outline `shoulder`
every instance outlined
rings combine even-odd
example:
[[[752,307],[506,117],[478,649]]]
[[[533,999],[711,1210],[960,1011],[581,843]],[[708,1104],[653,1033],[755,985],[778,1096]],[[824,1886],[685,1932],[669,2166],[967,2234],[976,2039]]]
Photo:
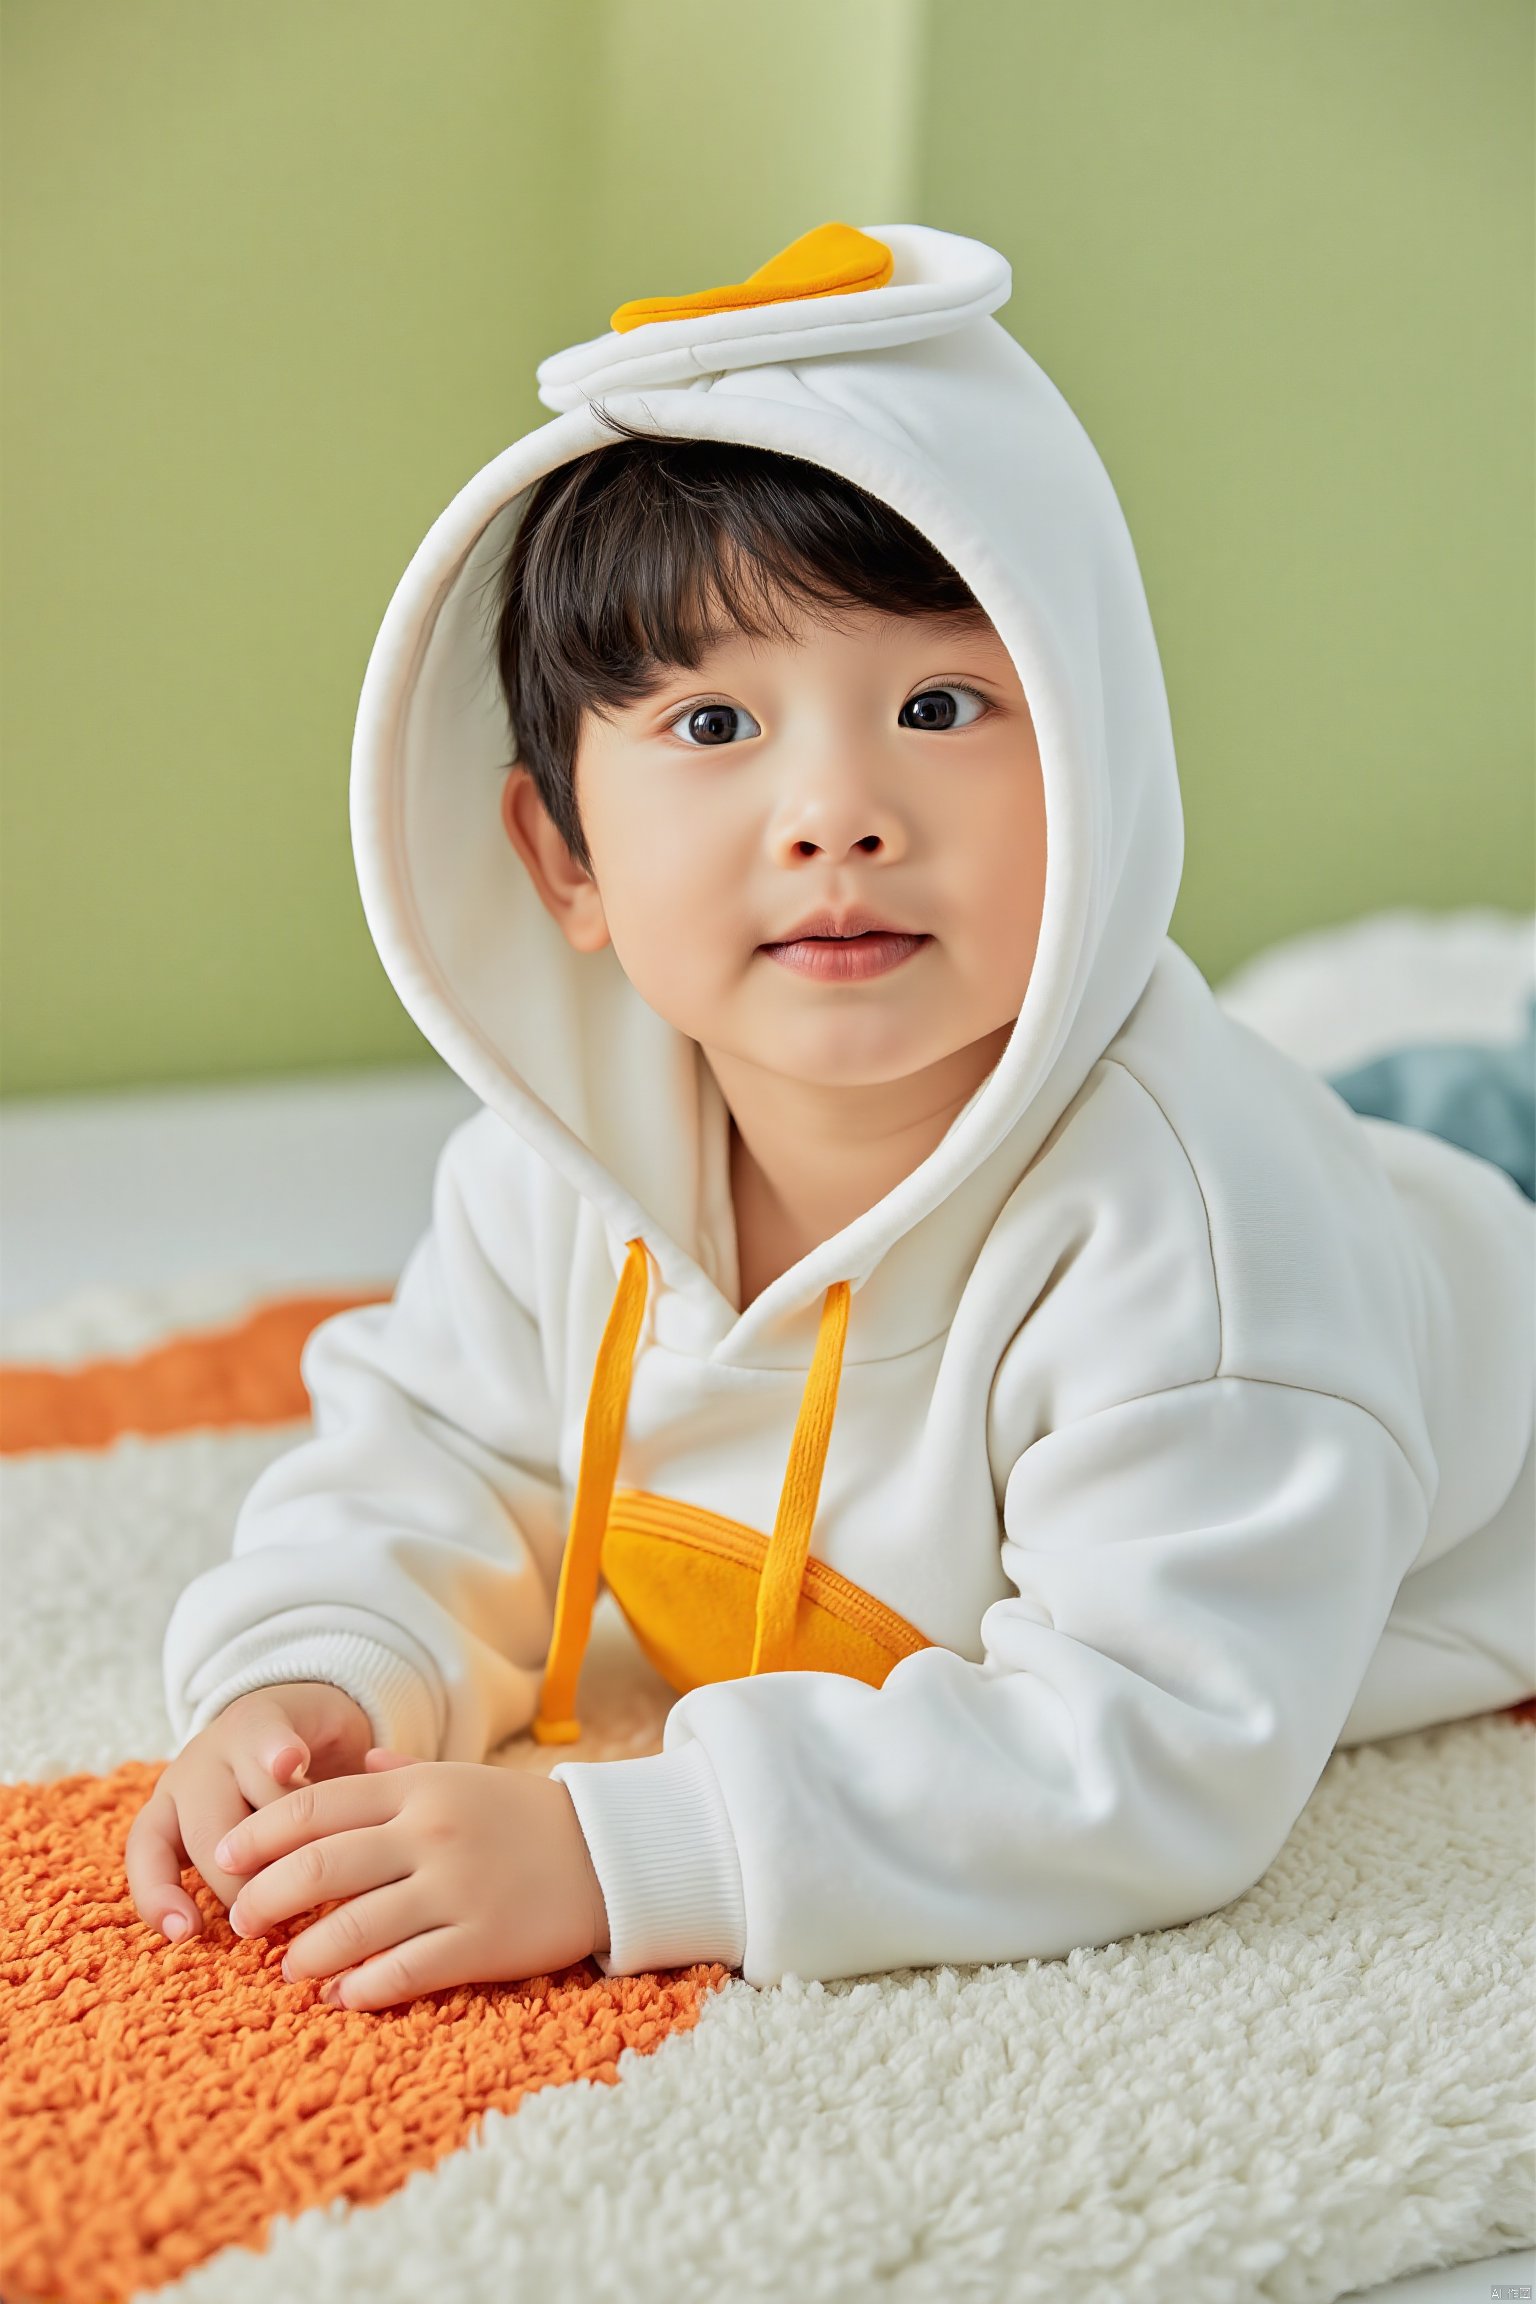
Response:
[[[529,1275],[552,1254],[557,1267],[567,1263],[576,1220],[576,1197],[570,1185],[502,1116],[484,1106],[451,1130],[438,1157],[432,1195],[432,1224],[445,1251],[457,1239],[467,1239],[487,1262],[522,1295],[529,1292]]]
[[[1359,1120],[1329,1086],[1225,1014],[1193,964],[1170,943],[1145,993],[1031,1163],[993,1236],[1019,1319],[995,1389],[1011,1442],[1133,1400],[1230,1377],[1336,1398],[1374,1416],[1421,1469],[1428,1463],[1422,1374],[1423,1284],[1392,1181]]]
[[[1226,1014],[1192,962],[1171,944],[1144,997],[1104,1059],[1126,1073],[1150,1099],[1186,1161],[1204,1211],[1221,1327],[1218,1372],[1333,1393],[1367,1408],[1402,1434],[1416,1427],[1420,1409],[1414,1339],[1422,1323],[1419,1278],[1391,1177],[1356,1115],[1326,1082]]]

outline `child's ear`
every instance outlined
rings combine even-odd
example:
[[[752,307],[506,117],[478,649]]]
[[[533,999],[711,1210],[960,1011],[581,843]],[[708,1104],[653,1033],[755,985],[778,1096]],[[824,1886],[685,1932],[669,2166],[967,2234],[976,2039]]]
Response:
[[[543,801],[528,770],[515,763],[509,768],[500,803],[503,825],[545,907],[575,950],[598,951],[611,940],[594,878],[573,857]]]

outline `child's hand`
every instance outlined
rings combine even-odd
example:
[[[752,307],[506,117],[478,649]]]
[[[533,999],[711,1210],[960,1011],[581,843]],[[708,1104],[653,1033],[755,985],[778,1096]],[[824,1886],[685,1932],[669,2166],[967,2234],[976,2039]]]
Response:
[[[324,1901],[351,1899],[291,1941],[282,1966],[288,1978],[334,1977],[321,1997],[351,2008],[375,2009],[458,1984],[512,1980],[561,1969],[609,1943],[601,1891],[570,1796],[560,1783],[478,1763],[422,1763],[375,1748],[366,1754],[367,1774],[301,1788],[244,1819],[214,1851],[231,1872],[248,1876],[228,1917],[237,1934],[253,1936]]]
[[[125,1870],[139,1918],[178,1941],[202,1932],[199,1906],[181,1885],[182,1866],[192,1864],[226,1906],[239,1892],[241,1880],[220,1870],[213,1851],[220,1837],[254,1810],[285,1797],[294,1785],[360,1770],[374,1731],[366,1710],[340,1689],[324,1681],[276,1684],[249,1692],[224,1708],[163,1770],[148,1801],[132,1821],[125,1845]]]

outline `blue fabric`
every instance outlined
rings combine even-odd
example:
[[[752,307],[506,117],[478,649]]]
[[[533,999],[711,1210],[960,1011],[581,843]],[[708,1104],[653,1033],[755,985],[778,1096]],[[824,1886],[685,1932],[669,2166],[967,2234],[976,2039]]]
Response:
[[[1528,1198],[1536,1199],[1536,1000],[1529,1003],[1526,1028],[1513,1042],[1495,1046],[1433,1045],[1396,1049],[1344,1074],[1332,1076],[1329,1082],[1356,1112],[1424,1129],[1493,1163],[1509,1174]]]

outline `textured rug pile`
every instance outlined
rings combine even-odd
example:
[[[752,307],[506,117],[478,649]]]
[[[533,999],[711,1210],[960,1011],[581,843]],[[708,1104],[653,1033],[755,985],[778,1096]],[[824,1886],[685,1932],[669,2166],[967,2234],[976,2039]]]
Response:
[[[235,1509],[257,1471],[307,1430],[297,1350],[332,1298],[255,1304],[233,1283],[78,1300],[10,1335],[0,1387],[3,2076],[4,2304],[267,2303],[273,2297],[393,2304],[780,2298],[1042,2304],[1320,2304],[1410,2270],[1473,2260],[1536,2241],[1534,1706],[1334,1755],[1280,1858],[1247,1896],[1198,1923],[1046,1961],[754,1990],[716,1966],[610,1981],[586,1963],[548,1979],[434,1995],[381,2015],[331,2010],[278,1972],[287,1935],[241,1943],[194,1871],[206,1935],[172,1948],[136,1920],[122,1871],[122,1840],[171,1747],[158,1674],[162,1629],[181,1584],[227,1552]],[[581,1687],[582,1758],[658,1750],[668,1698],[604,1596]],[[556,1755],[519,1738],[495,1763],[543,1769]]]

